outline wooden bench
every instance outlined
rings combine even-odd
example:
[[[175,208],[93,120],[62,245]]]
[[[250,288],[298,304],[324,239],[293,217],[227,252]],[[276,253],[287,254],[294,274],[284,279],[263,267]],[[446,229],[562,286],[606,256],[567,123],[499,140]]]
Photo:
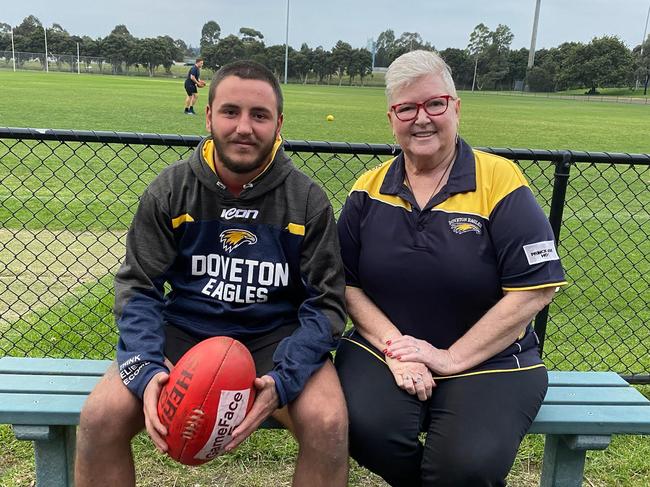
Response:
[[[550,385],[543,405],[529,432],[546,435],[541,481],[542,487],[581,487],[582,483],[586,451],[604,449],[610,444],[612,434],[650,434],[650,401],[616,374],[609,372],[563,372],[549,371]],[[17,439],[34,441],[37,487],[72,486],[76,429],[81,408],[88,394],[109,365],[111,361],[56,359],[38,359],[5,357],[0,359],[0,424],[12,424]]]

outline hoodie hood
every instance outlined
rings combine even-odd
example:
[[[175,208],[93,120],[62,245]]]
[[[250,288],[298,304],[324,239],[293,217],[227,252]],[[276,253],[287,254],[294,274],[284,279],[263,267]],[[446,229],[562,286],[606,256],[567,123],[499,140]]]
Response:
[[[213,191],[219,193],[222,197],[227,199],[250,200],[257,198],[272,190],[284,182],[288,175],[296,169],[290,158],[286,154],[283,149],[281,142],[273,158],[265,170],[250,182],[245,185],[243,190],[238,197],[229,192],[204,157],[204,149],[207,142],[213,143],[211,137],[207,137],[201,141],[192,154],[189,159],[189,163],[192,170],[201,183]]]

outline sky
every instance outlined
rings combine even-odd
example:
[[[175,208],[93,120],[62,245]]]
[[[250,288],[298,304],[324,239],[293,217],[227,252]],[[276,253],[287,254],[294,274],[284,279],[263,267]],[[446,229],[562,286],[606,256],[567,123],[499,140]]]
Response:
[[[397,37],[404,32],[416,32],[440,50],[450,47],[465,48],[474,27],[481,22],[493,30],[500,24],[506,24],[515,36],[511,48],[530,47],[536,0],[256,0],[82,0],[0,0],[0,21],[15,26],[31,13],[47,26],[58,23],[71,34],[105,38],[117,24],[125,24],[133,35],[140,38],[164,35],[182,39],[188,44],[198,47],[202,26],[209,20],[215,20],[221,27],[222,35],[237,34],[240,27],[249,27],[262,32],[266,45],[285,44],[287,22],[287,3],[289,7],[289,45],[298,49],[303,42],[313,48],[320,46],[330,50],[340,38],[354,47],[367,47],[369,39],[375,39],[383,31],[392,28]],[[555,47],[566,41],[589,42],[592,38],[607,35],[618,36],[630,49],[642,42],[650,0],[541,0],[536,49]]]

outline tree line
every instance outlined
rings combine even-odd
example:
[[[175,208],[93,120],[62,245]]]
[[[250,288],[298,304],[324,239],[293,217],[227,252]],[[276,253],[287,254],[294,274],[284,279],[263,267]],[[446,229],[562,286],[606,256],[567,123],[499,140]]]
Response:
[[[438,51],[451,68],[457,86],[464,89],[509,90],[515,87],[517,81],[525,82],[531,91],[550,92],[586,88],[588,94],[596,94],[599,87],[633,87],[639,79],[647,89],[650,73],[650,35],[643,45],[630,50],[621,40],[614,36],[605,36],[592,39],[589,43],[566,42],[557,47],[537,50],[534,54],[534,66],[528,71],[529,50],[525,48],[516,50],[509,48],[514,36],[506,25],[498,25],[493,31],[481,23],[472,32],[466,49],[450,48]]]
[[[352,84],[357,78],[363,86],[365,77],[372,73],[372,53],[366,48],[353,48],[349,43],[339,40],[331,50],[326,50],[321,46],[311,48],[304,42],[299,50],[289,47],[288,52],[287,75],[305,84],[309,80],[321,83],[330,82],[334,76],[340,85],[345,75],[349,76],[348,83]],[[263,34],[255,29],[243,27],[239,30],[239,35],[231,35],[221,38],[221,28],[216,21],[208,21],[202,28],[200,43],[200,53],[206,67],[214,70],[227,63],[240,59],[251,59],[266,65],[281,79],[285,68],[285,45],[265,46]]]
[[[617,86],[634,86],[638,80],[647,88],[650,77],[650,35],[643,44],[630,49],[616,36],[605,36],[592,39],[589,43],[566,42],[557,47],[536,50],[534,67],[527,69],[529,49],[510,49],[514,37],[508,26],[500,24],[493,30],[481,22],[471,31],[466,49],[448,48],[438,51],[452,69],[454,79],[459,89],[508,90],[527,85],[531,91],[546,92],[585,88],[593,95],[599,87]],[[47,29],[48,50],[55,62],[61,62],[61,55],[76,55],[78,45],[86,63],[90,63],[89,57],[97,58],[97,62],[110,62],[114,73],[128,72],[134,66],[144,66],[152,77],[161,66],[170,75],[172,63],[201,55],[207,68],[214,70],[227,63],[239,59],[253,59],[267,66],[282,79],[285,67],[285,45],[265,45],[263,34],[253,28],[241,27],[237,35],[221,36],[221,26],[211,19],[203,25],[199,48],[193,48],[180,39],[163,36],[140,39],[132,36],[125,25],[117,25],[107,37],[94,39],[88,36],[71,35],[58,23]],[[371,49],[354,47],[340,39],[330,51],[320,46],[313,48],[303,43],[299,49],[288,48],[288,76],[303,83],[343,82],[343,77],[350,85],[358,79],[361,85],[375,67],[386,67],[401,54],[415,49],[436,50],[435,46],[421,37],[418,32],[404,32],[398,37],[391,28],[379,34]],[[43,53],[45,30],[38,18],[30,14],[13,31],[16,51]],[[0,51],[11,49],[11,25],[0,22]],[[43,65],[45,54],[37,54]]]
[[[105,61],[111,64],[113,74],[119,74],[129,71],[133,66],[140,65],[147,68],[151,77],[161,65],[169,74],[175,61],[181,61],[188,53],[188,47],[183,40],[175,39],[165,35],[154,38],[137,39],[130,33],[125,25],[117,25],[107,37],[94,39],[88,36],[70,35],[60,24],[54,23],[47,31],[48,58],[63,64],[65,57],[76,56],[78,45],[80,55],[84,57],[83,62],[89,65],[94,57],[101,66]],[[45,65],[45,55],[44,51],[45,35],[44,27],[38,18],[30,14],[19,25],[13,28],[14,51],[34,53],[44,67]],[[11,35],[12,27],[8,24],[0,22],[0,51],[7,51],[11,49]],[[25,58],[19,58],[15,60],[19,65],[25,62]]]

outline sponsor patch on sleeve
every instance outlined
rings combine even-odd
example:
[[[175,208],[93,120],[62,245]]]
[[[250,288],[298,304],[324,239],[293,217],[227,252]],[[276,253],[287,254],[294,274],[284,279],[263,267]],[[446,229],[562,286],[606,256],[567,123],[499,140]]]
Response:
[[[537,264],[543,262],[559,260],[559,257],[556,250],[554,240],[549,240],[526,245],[522,246],[529,265]]]

